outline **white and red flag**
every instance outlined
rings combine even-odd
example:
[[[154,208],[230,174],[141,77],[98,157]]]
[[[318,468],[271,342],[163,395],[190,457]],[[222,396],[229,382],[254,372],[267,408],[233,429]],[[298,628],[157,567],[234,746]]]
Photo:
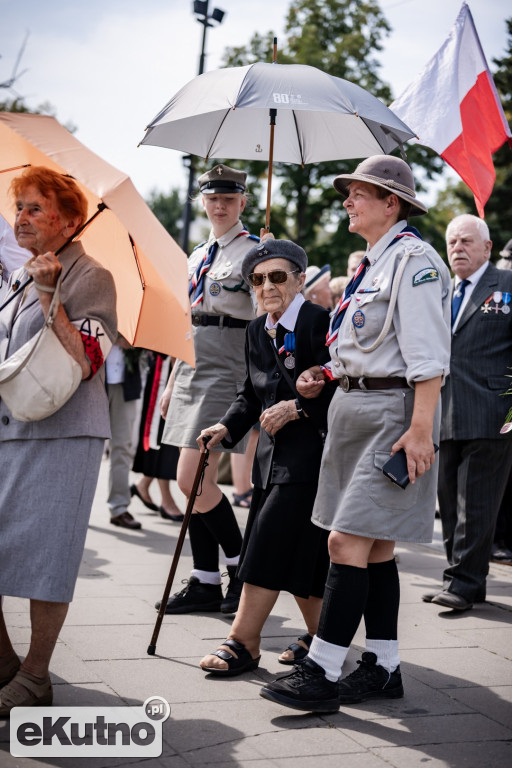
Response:
[[[488,67],[468,5],[464,2],[448,38],[417,78],[390,107],[415,132],[420,143],[433,149],[453,168],[473,192],[479,216],[484,217],[484,206],[491,194],[495,179],[495,172],[492,156],[507,140],[512,148],[512,136],[491,74]]]

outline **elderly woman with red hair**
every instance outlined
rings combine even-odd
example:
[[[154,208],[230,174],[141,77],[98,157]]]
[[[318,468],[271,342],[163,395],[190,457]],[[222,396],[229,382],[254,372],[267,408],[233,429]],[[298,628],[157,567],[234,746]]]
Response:
[[[108,405],[105,392],[103,362],[116,336],[116,296],[112,275],[86,254],[80,242],[71,242],[87,217],[87,201],[73,179],[43,167],[31,167],[14,180],[11,188],[16,208],[15,233],[18,244],[33,254],[22,269],[10,275],[10,294],[30,276],[34,280],[0,312],[0,360],[6,360],[44,325],[58,278],[62,274],[61,299],[52,328],[64,348],[82,368],[82,381],[70,399],[54,414],[39,421],[18,421],[0,399],[0,474],[4,479],[0,487],[0,594],[30,599],[31,637],[27,656],[21,663],[12,645],[0,607],[0,716],[8,716],[14,706],[51,705],[53,697],[48,665],[73,596],[105,440],[109,435]]]

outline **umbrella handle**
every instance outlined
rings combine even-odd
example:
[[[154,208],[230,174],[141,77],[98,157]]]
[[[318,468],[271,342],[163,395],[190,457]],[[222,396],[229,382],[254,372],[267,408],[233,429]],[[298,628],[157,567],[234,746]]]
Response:
[[[268,173],[267,200],[266,205],[265,228],[268,233],[270,230],[270,215],[271,193],[272,182],[273,164],[274,136],[274,131],[276,123],[277,109],[269,109],[270,125],[270,141],[269,150]]]
[[[169,573],[162,598],[150,644],[147,649],[147,655],[155,655],[157,641],[174,578],[177,568],[181,552],[196,498],[198,494],[198,489],[208,465],[207,460],[209,455],[209,451],[207,447],[207,439],[205,439],[205,452],[201,454],[195,478],[192,487],[185,514],[176,546]]]

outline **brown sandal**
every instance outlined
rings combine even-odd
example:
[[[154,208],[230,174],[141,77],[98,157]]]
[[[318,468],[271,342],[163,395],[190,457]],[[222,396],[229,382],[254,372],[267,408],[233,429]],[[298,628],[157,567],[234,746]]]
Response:
[[[21,663],[17,655],[13,653],[13,655],[4,660],[0,667],[0,689],[6,685],[14,678],[18,671]]]
[[[21,669],[10,682],[0,690],[0,717],[4,717],[8,716],[12,708],[19,706],[38,706],[51,705],[53,700],[53,692],[51,682],[49,676],[42,680]]]

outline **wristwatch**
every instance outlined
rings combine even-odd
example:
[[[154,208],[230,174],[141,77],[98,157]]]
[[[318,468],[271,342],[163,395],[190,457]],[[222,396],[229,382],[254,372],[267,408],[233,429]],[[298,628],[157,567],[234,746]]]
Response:
[[[305,414],[298,398],[295,399],[295,404],[298,415],[300,419],[301,419],[305,418]]]

